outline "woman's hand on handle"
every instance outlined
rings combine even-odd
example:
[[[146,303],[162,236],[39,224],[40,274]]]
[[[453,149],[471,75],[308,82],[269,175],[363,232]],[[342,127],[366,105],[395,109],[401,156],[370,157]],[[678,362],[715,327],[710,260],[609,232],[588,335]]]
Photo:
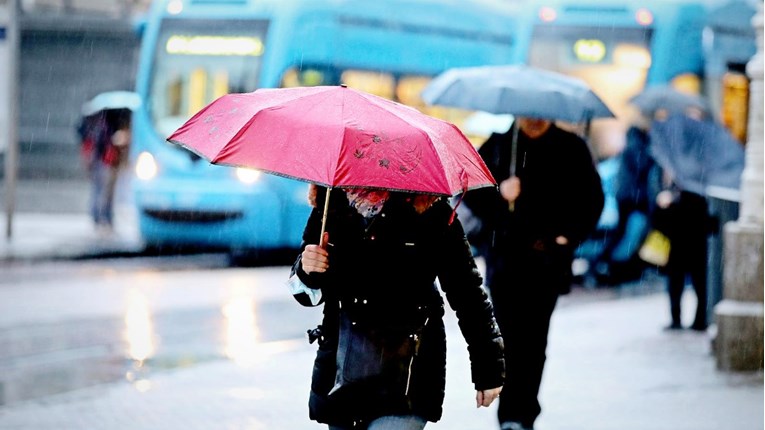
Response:
[[[308,274],[315,272],[322,273],[326,271],[329,265],[328,254],[326,248],[329,238],[329,232],[324,232],[322,239],[322,243],[319,245],[307,245],[303,251],[301,259],[302,265],[302,269]]]

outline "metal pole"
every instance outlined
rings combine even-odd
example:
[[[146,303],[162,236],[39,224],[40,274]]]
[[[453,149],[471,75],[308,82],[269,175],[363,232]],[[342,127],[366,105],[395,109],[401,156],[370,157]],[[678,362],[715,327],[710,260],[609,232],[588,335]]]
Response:
[[[7,143],[5,158],[5,191],[6,199],[5,203],[6,211],[6,239],[11,240],[13,232],[13,217],[15,209],[15,199],[18,164],[18,75],[18,65],[20,38],[18,0],[8,0],[8,22],[6,32],[7,36],[8,56],[7,60],[8,76],[6,89],[8,108],[8,125],[6,133]]]

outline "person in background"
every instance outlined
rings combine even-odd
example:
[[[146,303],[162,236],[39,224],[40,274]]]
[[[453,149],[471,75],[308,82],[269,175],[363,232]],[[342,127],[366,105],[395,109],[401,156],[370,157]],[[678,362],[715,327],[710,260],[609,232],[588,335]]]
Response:
[[[697,299],[695,315],[690,328],[696,331],[706,331],[708,325],[707,318],[707,275],[708,237],[712,230],[712,222],[708,210],[708,204],[705,196],[694,190],[686,189],[679,185],[669,170],[662,169],[662,191],[656,195],[656,209],[653,219],[654,225],[666,235],[670,243],[669,255],[665,269],[670,307],[671,320],[665,330],[678,330],[683,329],[681,318],[681,299],[688,279],[692,285]],[[654,121],[662,122],[673,125],[679,129],[690,128],[705,118],[705,113],[697,109],[688,108],[681,114],[673,114],[663,109],[658,110],[653,114]]]
[[[498,412],[499,427],[504,430],[531,430],[541,411],[538,395],[545,363],[549,325],[559,294],[569,292],[572,278],[571,267],[574,249],[594,231],[604,205],[604,196],[601,180],[586,142],[574,134],[560,129],[550,120],[519,117],[506,134],[494,134],[480,147],[479,152],[499,185],[499,190],[476,190],[466,195],[464,202],[492,233],[490,243],[481,246],[485,251],[487,284],[506,346],[505,350],[507,373],[506,383],[500,397]],[[517,131],[517,154],[513,155],[513,135]],[[517,162],[511,175],[511,162],[514,158]]]
[[[654,212],[656,196],[661,189],[661,170],[652,157],[649,148],[650,142],[648,130],[651,121],[635,109],[633,113],[632,123],[626,133],[626,144],[624,149],[619,155],[619,165],[615,180],[615,198],[617,202],[619,218],[616,226],[607,238],[602,255],[596,263],[596,270],[599,284],[615,285],[628,280],[639,278],[645,265],[637,256],[637,251],[646,236],[651,216]]]
[[[324,305],[322,324],[309,332],[309,340],[318,342],[309,400],[309,415],[311,419],[328,425],[330,429],[415,430],[441,418],[445,386],[446,346],[442,290],[457,315],[460,328],[468,344],[477,407],[488,407],[499,395],[504,379],[503,341],[487,294],[458,217],[453,218],[453,210],[446,199],[433,196],[363,189],[332,190],[324,235],[322,225],[325,189],[312,186],[309,201],[315,205],[304,230],[302,251],[294,264],[288,284],[295,298],[305,306]]]
[[[707,238],[710,232],[710,222],[707,203],[704,196],[671,185],[656,196],[657,205],[663,213],[662,229],[670,241],[669,256],[666,267],[667,289],[669,297],[671,321],[666,330],[678,330],[683,328],[681,321],[681,300],[687,277],[689,277],[697,299],[697,304],[694,320],[690,328],[697,331],[705,331],[707,327],[707,287]]]
[[[90,213],[97,232],[103,235],[110,235],[114,228],[114,196],[119,173],[126,161],[131,137],[131,112],[126,109],[108,109],[83,118],[78,128],[78,133],[81,140],[81,156],[92,185],[90,204]]]

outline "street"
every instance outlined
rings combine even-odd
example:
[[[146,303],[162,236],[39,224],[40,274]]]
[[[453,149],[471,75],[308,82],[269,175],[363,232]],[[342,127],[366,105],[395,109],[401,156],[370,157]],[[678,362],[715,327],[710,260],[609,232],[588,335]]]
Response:
[[[5,429],[304,429],[323,428],[308,420],[306,407],[314,349],[305,339],[305,330],[319,323],[321,308],[301,308],[283,288],[289,267],[229,268],[223,255],[206,254],[173,257],[6,264],[0,284],[0,385],[5,393],[0,408],[0,428]],[[553,318],[547,368],[542,389],[543,411],[537,429],[761,429],[763,409],[762,373],[727,374],[716,371],[708,335],[687,331],[671,334],[660,331],[666,320],[666,296],[656,289],[654,279],[619,289],[597,290],[576,289],[562,299]],[[446,400],[443,420],[427,428],[442,429],[495,429],[495,408],[476,410],[465,345],[452,312],[447,312],[448,355]]]

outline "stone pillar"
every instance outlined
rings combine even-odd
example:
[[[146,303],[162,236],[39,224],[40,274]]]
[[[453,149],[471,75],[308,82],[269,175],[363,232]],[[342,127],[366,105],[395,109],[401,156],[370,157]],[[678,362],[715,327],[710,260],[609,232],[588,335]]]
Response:
[[[718,369],[739,371],[763,369],[763,290],[765,285],[763,275],[763,207],[763,161],[764,157],[763,124],[763,4],[759,3],[757,12],[752,21],[757,35],[757,51],[747,65],[747,74],[751,80],[748,129],[748,140],[746,146],[746,163],[742,177],[739,219],[724,226],[724,250],[723,299],[715,308],[717,334],[714,343]]]

